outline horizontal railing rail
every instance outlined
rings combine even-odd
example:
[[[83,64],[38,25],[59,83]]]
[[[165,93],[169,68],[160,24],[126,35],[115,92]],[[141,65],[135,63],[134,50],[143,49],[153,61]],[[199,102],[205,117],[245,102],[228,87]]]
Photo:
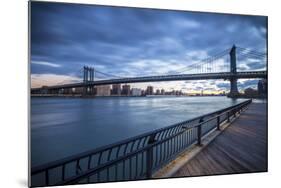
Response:
[[[253,100],[248,100],[241,103],[210,113],[179,123],[166,127],[162,128],[109,145],[85,152],[56,161],[32,168],[31,173],[32,186],[60,185],[82,183],[114,181],[133,180],[151,178],[153,173],[175,158],[180,153],[184,151],[191,146],[195,144],[201,145],[202,139],[209,133],[215,130],[219,130],[222,123],[226,121],[228,122],[247,107]]]

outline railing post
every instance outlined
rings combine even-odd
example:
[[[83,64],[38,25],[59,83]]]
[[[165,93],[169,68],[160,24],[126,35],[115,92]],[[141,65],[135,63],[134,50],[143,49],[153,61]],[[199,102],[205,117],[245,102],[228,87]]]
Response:
[[[45,183],[47,187],[49,184],[49,171],[48,168],[45,172]]]
[[[220,130],[220,116],[218,114],[217,121],[217,130]]]
[[[227,114],[227,122],[230,122],[230,111],[228,111]]]
[[[147,178],[151,178],[152,177],[152,173],[153,159],[153,146],[152,146],[147,149],[146,162]],[[152,136],[151,134],[148,141],[148,145],[149,145],[153,144],[156,140],[155,139],[156,134],[152,134]]]
[[[233,114],[235,118],[236,116],[236,107],[233,111]]]
[[[202,124],[200,124],[204,121],[202,117],[199,121],[199,124],[197,128],[197,142],[198,140],[197,144],[198,146],[202,146],[201,142],[202,130]]]

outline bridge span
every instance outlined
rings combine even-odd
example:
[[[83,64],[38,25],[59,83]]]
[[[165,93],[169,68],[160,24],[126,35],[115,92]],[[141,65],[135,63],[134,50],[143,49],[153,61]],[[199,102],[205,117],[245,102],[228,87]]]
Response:
[[[237,79],[256,79],[254,78],[267,79],[267,71],[241,71],[237,71],[236,62],[237,61],[236,54],[236,48],[239,49],[241,48],[234,45],[230,51],[225,50],[222,54],[206,59],[203,64],[198,63],[190,66],[195,69],[201,69],[200,73],[185,74],[179,73],[175,74],[157,75],[136,77],[132,77],[107,79],[101,79],[99,80],[95,79],[96,72],[97,73],[103,73],[90,67],[84,67],[83,81],[77,83],[59,84],[52,86],[47,86],[39,88],[32,88],[31,91],[32,94],[46,94],[50,93],[55,94],[60,92],[61,90],[79,88],[82,93],[80,94],[89,95],[93,95],[94,91],[94,86],[103,85],[121,84],[134,83],[153,82],[176,81],[200,80],[221,79],[230,81],[230,90],[229,97],[235,97],[239,95],[237,84]],[[229,54],[230,66],[228,64],[227,67],[228,67],[227,71],[217,71],[217,67],[214,63],[214,61]],[[244,57],[250,57],[249,54],[255,57],[261,57],[265,58],[266,55],[251,51],[243,51],[237,53]],[[215,72],[212,72],[212,65]],[[205,72],[201,71],[205,69]],[[104,75],[110,75],[104,73]]]
[[[267,72],[265,71],[254,71],[252,72],[239,72],[235,73],[235,74],[230,72],[220,73],[216,73],[194,74],[190,74],[172,75],[154,76],[138,77],[124,78],[116,79],[104,80],[88,81],[80,83],[65,84],[52,86],[48,86],[47,89],[65,89],[70,88],[85,87],[89,87],[98,85],[102,85],[123,84],[130,83],[151,82],[172,81],[178,81],[199,80],[220,79],[229,80],[234,78],[235,79],[240,79],[261,78],[266,78],[267,76]],[[32,90],[34,91],[43,89],[41,88],[33,88]]]

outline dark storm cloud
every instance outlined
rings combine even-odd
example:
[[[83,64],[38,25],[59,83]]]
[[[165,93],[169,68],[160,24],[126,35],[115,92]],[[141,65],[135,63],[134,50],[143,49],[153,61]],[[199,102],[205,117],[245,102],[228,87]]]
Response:
[[[31,2],[31,62],[31,72],[35,74],[52,73],[50,74],[74,75],[79,74],[79,71],[83,65],[91,65],[104,72],[120,75],[135,75],[139,74],[143,75],[147,74],[172,72],[172,67],[187,65],[194,61],[204,58],[203,56],[210,55],[228,48],[235,44],[245,47],[262,49],[260,50],[264,51],[266,47],[266,18],[258,16],[247,16],[201,13],[177,11],[166,11],[146,9],[138,9],[83,5],[53,3]],[[257,68],[261,66],[253,62],[247,66]],[[191,54],[196,54],[191,57],[188,56]]]

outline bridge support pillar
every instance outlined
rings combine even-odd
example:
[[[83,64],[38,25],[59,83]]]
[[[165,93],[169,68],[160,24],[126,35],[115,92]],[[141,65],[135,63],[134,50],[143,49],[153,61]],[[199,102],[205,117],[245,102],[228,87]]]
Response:
[[[230,91],[228,95],[229,97],[234,98],[238,96],[239,96],[239,92],[237,86],[237,78],[235,76],[237,71],[236,64],[236,48],[234,44],[230,52],[230,72],[234,74],[234,77],[230,78]]]
[[[232,78],[231,80],[230,78],[230,90],[229,97],[234,97],[234,98],[238,96],[239,94],[237,84],[237,79],[236,78]]]
[[[94,72],[94,68],[90,68],[90,82],[94,82],[94,75],[95,77]],[[94,95],[94,87],[92,84],[89,89],[89,93],[90,95]]]
[[[89,86],[88,83],[93,82],[94,82],[94,68],[88,67],[89,66],[84,66],[84,80],[83,78],[84,85],[83,92],[83,96],[89,95],[93,95],[94,91],[93,93],[94,89],[94,86],[92,85]]]

